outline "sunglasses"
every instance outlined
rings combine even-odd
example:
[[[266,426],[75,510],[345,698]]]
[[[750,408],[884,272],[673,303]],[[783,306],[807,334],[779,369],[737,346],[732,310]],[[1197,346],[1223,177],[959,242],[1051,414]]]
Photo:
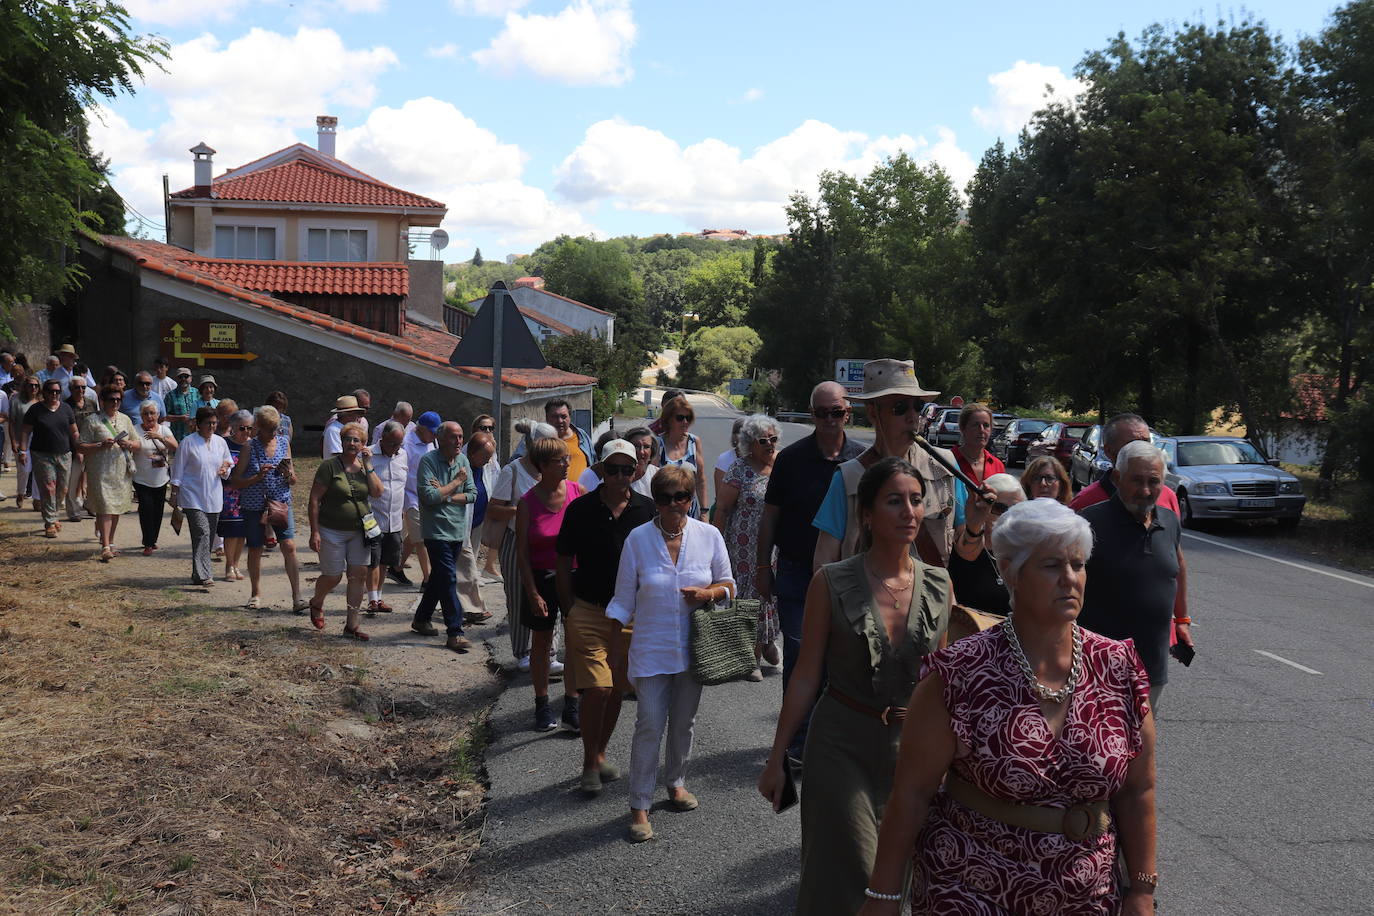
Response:
[[[770,436],[757,438],[755,441],[761,444],[769,444],[776,445],[779,440],[778,435],[774,435]]]
[[[820,419],[842,419],[848,412],[850,408],[844,407],[832,407],[830,408],[813,408],[812,413],[813,417]]]
[[[107,395],[102,399],[106,402],[115,402],[117,403],[121,401],[120,397],[116,395]]]
[[[686,503],[691,501],[693,494],[689,491],[684,490],[666,494],[659,494],[655,495],[655,502],[661,506],[665,506],[675,503]]]
[[[606,464],[602,466],[606,477],[620,476],[629,477],[633,476],[637,468],[632,465],[628,466],[619,464]]]
[[[913,410],[920,411],[921,405],[919,402],[911,400],[900,400],[890,404],[888,409],[891,414],[899,417],[905,415],[908,411]]]
[[[475,426],[476,431],[481,432],[494,432],[496,426],[492,425],[481,425],[476,427]]]
[[[673,418],[678,422],[688,422],[692,421],[693,417],[687,414],[678,414]]]
[[[26,382],[24,385],[25,388],[40,388],[40,383],[36,381],[31,382]]]

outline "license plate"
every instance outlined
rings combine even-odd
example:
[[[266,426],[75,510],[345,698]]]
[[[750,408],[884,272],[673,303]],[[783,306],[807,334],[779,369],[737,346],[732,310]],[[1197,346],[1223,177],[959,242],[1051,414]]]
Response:
[[[1253,498],[1249,499],[1240,499],[1240,508],[1273,508],[1276,501],[1272,498]]]

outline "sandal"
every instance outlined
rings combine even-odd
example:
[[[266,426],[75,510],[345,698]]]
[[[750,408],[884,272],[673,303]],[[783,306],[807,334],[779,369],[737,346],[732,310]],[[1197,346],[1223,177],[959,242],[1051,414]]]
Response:
[[[99,561],[103,563],[108,563],[114,556],[112,548],[108,547],[103,548],[98,557]]]
[[[262,605],[261,598],[258,596],[252,596],[247,602],[245,606],[248,609],[255,609],[253,610],[261,609]]]
[[[346,637],[361,641],[367,641],[371,638],[367,633],[363,631],[357,626],[351,627],[345,626],[342,631]]]
[[[311,607],[307,599],[299,598],[293,599],[292,611],[296,614],[301,614]]]
[[[310,620],[316,629],[323,630],[325,626],[324,610],[322,606],[317,606],[312,603],[307,605],[310,611]]]

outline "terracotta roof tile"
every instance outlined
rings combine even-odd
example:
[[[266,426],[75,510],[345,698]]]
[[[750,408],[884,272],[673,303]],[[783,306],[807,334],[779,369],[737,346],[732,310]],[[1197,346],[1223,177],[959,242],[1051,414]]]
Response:
[[[227,174],[212,181],[212,194],[215,199],[230,200],[303,203],[434,209],[445,210],[445,204],[396,188],[375,179],[364,179],[312,162],[293,160],[272,167],[257,170],[241,175]],[[201,197],[193,186],[171,194],[173,198],[196,198]]]
[[[491,383],[491,368],[449,366],[448,360],[460,338],[407,321],[402,335],[381,334],[358,325],[336,320],[325,314],[225,281],[202,268],[206,260],[179,248],[155,241],[108,235],[91,235],[91,239],[106,248],[131,258],[143,268],[218,291],[265,310],[361,341],[383,346],[406,357],[435,366],[468,378]],[[552,368],[539,370],[504,370],[502,376],[503,385],[510,388],[531,389],[594,385],[598,379]]]
[[[200,258],[187,255],[182,260],[196,268],[240,287],[263,292],[323,295],[371,295],[404,297],[408,295],[409,270],[405,264],[392,262],[341,263],[236,260]]]

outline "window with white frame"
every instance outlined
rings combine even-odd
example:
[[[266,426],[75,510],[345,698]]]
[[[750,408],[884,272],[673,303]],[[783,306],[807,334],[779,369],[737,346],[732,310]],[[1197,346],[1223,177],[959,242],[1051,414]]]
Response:
[[[214,230],[214,256],[220,258],[269,260],[276,259],[276,229],[272,227],[251,226],[217,225]]]
[[[367,230],[359,229],[311,228],[307,230],[307,246],[306,259],[313,261],[366,261],[368,248]]]

